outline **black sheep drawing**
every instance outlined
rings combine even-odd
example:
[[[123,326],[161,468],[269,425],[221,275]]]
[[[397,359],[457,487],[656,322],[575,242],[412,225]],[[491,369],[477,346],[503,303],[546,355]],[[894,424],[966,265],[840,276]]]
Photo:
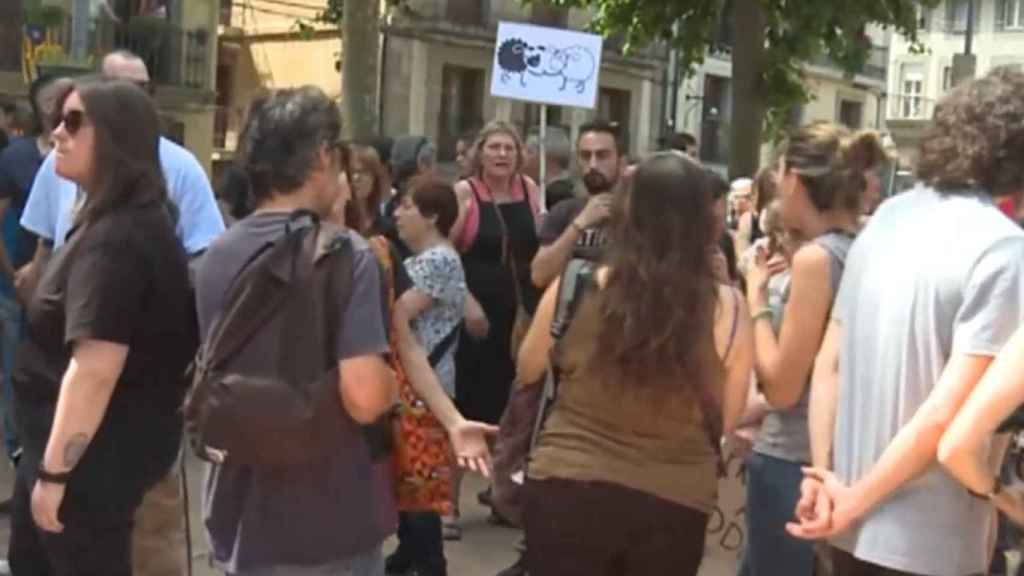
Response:
[[[501,79],[502,83],[507,83],[514,74],[518,74],[521,87],[525,87],[525,73],[527,72],[528,66],[526,59],[526,53],[530,46],[524,40],[517,38],[511,38],[502,43],[498,52],[498,65],[501,70]]]

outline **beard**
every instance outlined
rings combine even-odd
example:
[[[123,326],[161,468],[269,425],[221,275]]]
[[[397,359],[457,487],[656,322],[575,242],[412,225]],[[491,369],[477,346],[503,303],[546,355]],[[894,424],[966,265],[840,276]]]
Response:
[[[596,195],[609,192],[613,189],[618,179],[617,173],[614,180],[610,179],[602,173],[592,169],[585,174],[582,179],[584,186],[590,195]]]

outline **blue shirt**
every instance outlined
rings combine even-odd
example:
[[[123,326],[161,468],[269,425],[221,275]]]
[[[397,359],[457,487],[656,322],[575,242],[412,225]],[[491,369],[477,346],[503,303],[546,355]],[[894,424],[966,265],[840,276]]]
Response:
[[[13,267],[17,270],[32,258],[33,238],[19,224],[34,179],[43,159],[34,137],[26,137],[13,140],[0,154],[0,199],[9,200],[9,205],[3,215],[2,224],[2,238],[7,255]],[[0,294],[9,296],[13,294],[13,287],[7,279],[0,277]]]
[[[170,200],[178,207],[179,219],[176,230],[177,236],[190,255],[204,251],[209,245],[224,229],[224,223],[207,176],[193,155],[187,150],[165,138],[161,138],[159,145],[160,160],[163,168]],[[52,152],[44,160],[34,181],[20,222],[23,227],[43,238],[53,242],[54,248],[61,246],[72,226],[73,215],[77,194],[77,185],[57,175],[55,171],[55,157]]]

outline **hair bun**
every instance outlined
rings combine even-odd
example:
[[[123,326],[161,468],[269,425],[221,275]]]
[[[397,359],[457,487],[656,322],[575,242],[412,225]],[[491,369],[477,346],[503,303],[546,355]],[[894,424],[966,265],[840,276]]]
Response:
[[[839,159],[846,167],[855,171],[861,172],[871,169],[885,161],[888,156],[883,147],[878,133],[873,131],[861,131],[842,139],[840,144]]]

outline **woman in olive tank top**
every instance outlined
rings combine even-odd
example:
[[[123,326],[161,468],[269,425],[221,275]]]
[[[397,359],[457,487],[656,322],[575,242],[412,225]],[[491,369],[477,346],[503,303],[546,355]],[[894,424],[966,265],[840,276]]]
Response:
[[[717,496],[717,449],[722,429],[731,430],[744,409],[749,383],[752,354],[749,319],[742,297],[732,288],[716,283],[710,257],[716,241],[707,171],[686,156],[670,152],[658,154],[641,164],[618,198],[606,258],[591,273],[578,276],[582,288],[574,316],[559,342],[551,363],[560,375],[556,399],[541,429],[527,475],[524,518],[530,576],[696,574],[703,556],[705,528]],[[518,358],[518,382],[537,382],[543,376],[554,341],[550,332],[561,283],[557,280],[544,295]]]

